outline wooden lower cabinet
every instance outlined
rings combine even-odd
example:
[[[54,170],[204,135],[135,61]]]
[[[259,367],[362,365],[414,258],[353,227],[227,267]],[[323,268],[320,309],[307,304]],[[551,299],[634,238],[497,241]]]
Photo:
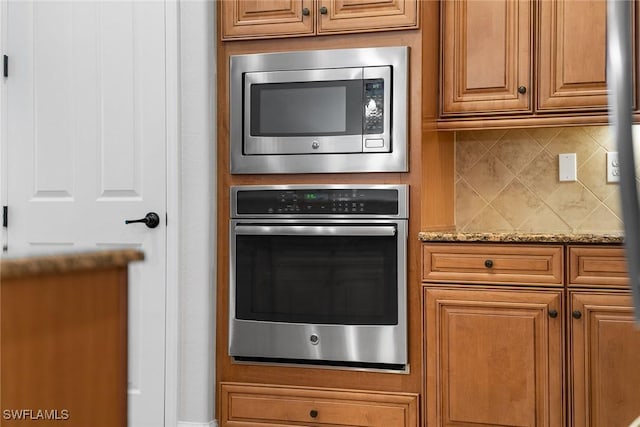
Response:
[[[424,289],[426,349],[426,385],[425,394],[427,427],[454,426],[458,427],[499,426],[562,426],[564,418],[562,389],[564,356],[562,290],[511,289],[507,290],[428,287]]]
[[[222,382],[220,388],[220,415],[221,427],[331,426],[404,427],[418,427],[419,398],[418,394],[377,392],[353,390],[321,389],[317,388]]]
[[[570,304],[569,337],[570,359],[570,425],[577,427],[626,427],[640,415],[640,328],[635,326],[632,301],[629,292],[599,291],[579,291],[570,291],[569,298]]]

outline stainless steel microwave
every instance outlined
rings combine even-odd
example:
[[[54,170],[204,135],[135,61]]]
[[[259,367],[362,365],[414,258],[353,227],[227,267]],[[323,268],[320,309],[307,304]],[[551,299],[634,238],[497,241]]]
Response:
[[[322,50],[240,55],[232,56],[230,60],[230,152],[231,174],[266,173],[400,172],[408,170],[407,147],[407,105],[408,47],[377,47],[371,48]]]

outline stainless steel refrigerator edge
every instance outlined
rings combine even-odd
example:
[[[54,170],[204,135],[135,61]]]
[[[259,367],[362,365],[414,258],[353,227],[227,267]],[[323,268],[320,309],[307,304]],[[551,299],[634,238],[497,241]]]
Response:
[[[632,126],[632,94],[634,89],[632,82],[632,45],[630,20],[632,16],[631,2],[627,0],[609,0],[607,18],[607,79],[609,91],[610,122],[618,149],[620,162],[620,188],[625,236],[624,240],[629,274],[635,309],[636,322],[640,325],[640,214],[636,182]]]

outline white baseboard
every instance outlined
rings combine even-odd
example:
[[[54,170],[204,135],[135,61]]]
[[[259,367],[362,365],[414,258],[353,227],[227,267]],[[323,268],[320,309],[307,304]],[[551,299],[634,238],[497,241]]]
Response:
[[[217,427],[218,425],[216,420],[214,420],[206,423],[185,422],[179,421],[178,420],[177,427]]]

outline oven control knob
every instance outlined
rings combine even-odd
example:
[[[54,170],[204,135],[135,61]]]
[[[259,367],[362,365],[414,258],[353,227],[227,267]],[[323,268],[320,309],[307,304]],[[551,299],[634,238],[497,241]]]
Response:
[[[316,140],[315,139],[312,143],[312,148],[314,149],[318,149],[320,145],[318,141]]]
[[[319,336],[315,334],[311,334],[309,339],[312,345],[318,345],[320,340]]]

